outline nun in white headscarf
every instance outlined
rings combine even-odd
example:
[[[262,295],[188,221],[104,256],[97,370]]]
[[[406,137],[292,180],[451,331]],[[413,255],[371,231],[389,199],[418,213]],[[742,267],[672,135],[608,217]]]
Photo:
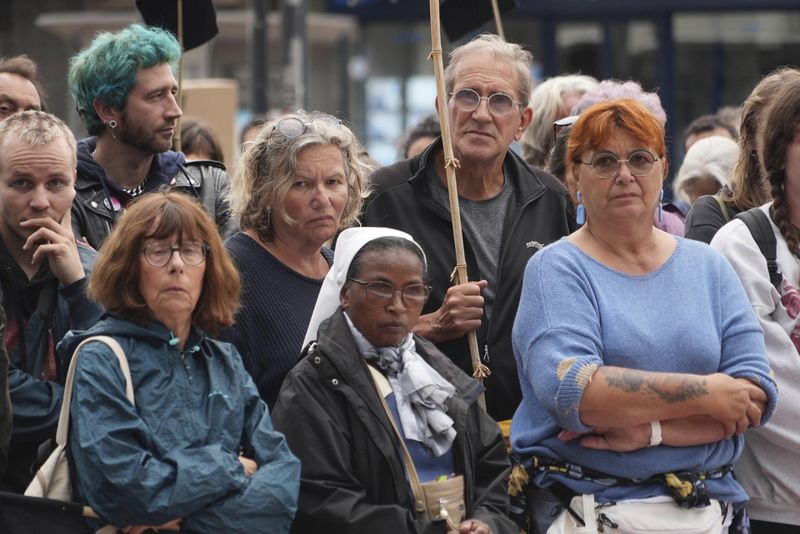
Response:
[[[411,333],[427,298],[425,254],[409,234],[388,228],[352,228],[339,235],[333,264],[320,292],[306,336],[304,356],[286,378],[273,413],[274,426],[285,434],[291,449],[302,461],[300,501],[294,527],[297,532],[378,532],[390,525],[393,533],[446,532],[441,523],[422,516],[415,500],[407,462],[400,452],[404,445],[421,483],[464,477],[464,505],[459,531],[479,534],[519,532],[507,518],[508,498],[504,482],[510,468],[504,443],[496,424],[476,402],[483,387],[459,369],[431,343]]]

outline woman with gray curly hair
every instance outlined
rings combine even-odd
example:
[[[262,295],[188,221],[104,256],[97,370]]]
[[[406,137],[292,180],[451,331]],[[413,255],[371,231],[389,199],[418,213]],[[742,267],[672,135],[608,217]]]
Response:
[[[340,230],[355,223],[367,192],[367,178],[371,170],[359,157],[361,146],[353,132],[333,116],[317,112],[296,111],[267,123],[255,139],[245,148],[231,192],[231,206],[242,230],[226,240],[226,247],[240,271],[243,284],[242,307],[232,327],[223,332],[222,337],[236,346],[263,399],[272,409],[284,377],[298,360],[303,340],[320,288],[333,260],[333,253],[326,245]]]

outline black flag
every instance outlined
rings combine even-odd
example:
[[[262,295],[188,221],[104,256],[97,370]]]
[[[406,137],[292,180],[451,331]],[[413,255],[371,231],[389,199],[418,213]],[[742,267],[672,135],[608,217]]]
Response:
[[[183,0],[183,47],[184,51],[200,46],[214,37],[218,32],[216,21],[216,14],[211,0]],[[156,26],[166,29],[178,37],[178,0],[135,0],[136,7],[140,12],[146,24],[152,26]]]
[[[494,18],[492,9],[491,0],[442,0],[440,8],[441,21],[445,32],[450,41],[454,41],[479,27],[488,21]],[[517,5],[515,0],[498,0],[498,7],[501,15],[510,11]]]

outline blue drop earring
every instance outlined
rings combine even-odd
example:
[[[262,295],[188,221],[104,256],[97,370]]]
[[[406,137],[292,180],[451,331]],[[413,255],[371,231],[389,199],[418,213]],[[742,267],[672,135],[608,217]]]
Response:
[[[663,187],[660,192],[659,198],[658,211],[658,220],[659,224],[663,224],[663,202],[664,192]]]
[[[576,215],[576,221],[578,225],[584,225],[586,217],[585,216],[585,209],[582,203],[582,196],[579,190],[576,194],[578,203]],[[662,192],[663,194],[663,189]]]

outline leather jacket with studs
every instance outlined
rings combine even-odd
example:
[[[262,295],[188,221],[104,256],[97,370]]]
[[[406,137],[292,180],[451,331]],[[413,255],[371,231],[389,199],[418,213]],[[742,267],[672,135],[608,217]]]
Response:
[[[106,174],[102,166],[94,160],[92,153],[96,146],[96,138],[91,137],[80,141],[78,147],[77,177],[75,186],[76,192],[71,214],[73,231],[77,239],[83,239],[91,246],[97,250],[111,232],[124,208],[132,201],[132,197],[120,189]],[[184,192],[201,203],[209,214],[214,219],[223,239],[238,230],[238,225],[231,215],[228,198],[230,186],[230,178],[223,164],[215,161],[185,161],[183,153],[168,151],[155,156],[145,184],[145,191],[153,191],[165,187]]]

